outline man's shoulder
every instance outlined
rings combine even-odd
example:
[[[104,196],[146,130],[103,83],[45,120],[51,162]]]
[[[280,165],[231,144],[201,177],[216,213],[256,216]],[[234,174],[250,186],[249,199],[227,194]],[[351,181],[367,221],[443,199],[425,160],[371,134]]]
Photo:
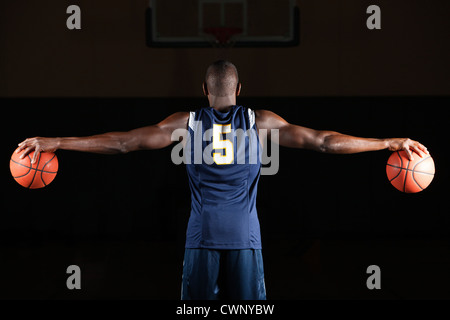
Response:
[[[257,119],[262,120],[269,119],[275,116],[276,114],[273,112],[269,110],[261,109],[257,109],[253,110]]]

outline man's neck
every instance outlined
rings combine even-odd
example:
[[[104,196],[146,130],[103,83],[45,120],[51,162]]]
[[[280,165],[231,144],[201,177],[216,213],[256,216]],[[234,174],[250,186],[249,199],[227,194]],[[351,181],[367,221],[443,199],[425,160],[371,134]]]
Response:
[[[234,95],[230,96],[218,97],[210,95],[209,94],[208,98],[210,106],[215,109],[221,112],[225,112],[229,111],[232,106],[236,105],[236,96]]]

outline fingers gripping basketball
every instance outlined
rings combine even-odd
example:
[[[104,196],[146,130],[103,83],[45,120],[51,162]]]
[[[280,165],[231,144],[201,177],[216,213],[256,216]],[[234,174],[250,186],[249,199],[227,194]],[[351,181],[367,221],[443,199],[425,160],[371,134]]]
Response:
[[[35,163],[31,164],[31,160],[34,155],[34,151],[32,152],[22,159],[20,157],[23,150],[18,153],[14,152],[11,157],[10,162],[10,170],[13,177],[19,184],[27,188],[35,189],[44,187],[51,183],[56,176],[58,169],[58,160],[55,154],[51,152],[41,152],[37,155],[37,159]]]
[[[409,160],[405,151],[398,151],[393,153],[388,160],[386,167],[387,176],[392,185],[399,190],[406,193],[416,193],[421,191],[428,187],[434,178],[435,170],[434,162],[431,156],[427,155],[423,157],[414,156],[413,160]]]

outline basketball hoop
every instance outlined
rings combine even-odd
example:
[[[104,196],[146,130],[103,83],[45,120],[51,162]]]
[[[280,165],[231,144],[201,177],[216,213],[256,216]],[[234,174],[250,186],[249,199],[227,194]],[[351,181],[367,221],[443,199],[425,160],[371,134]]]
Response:
[[[243,33],[241,28],[225,27],[208,27],[203,30],[205,34],[209,36],[210,43],[214,47],[225,48],[232,47],[236,41],[239,35]]]

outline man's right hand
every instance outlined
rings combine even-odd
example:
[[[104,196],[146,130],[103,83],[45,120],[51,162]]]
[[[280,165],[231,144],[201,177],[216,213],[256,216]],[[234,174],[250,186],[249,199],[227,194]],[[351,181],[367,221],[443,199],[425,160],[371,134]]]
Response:
[[[31,161],[31,164],[34,164],[37,159],[38,154],[41,152],[54,152],[58,149],[59,143],[59,138],[51,138],[36,137],[32,138],[29,138],[18,144],[19,148],[16,151],[16,153],[23,152],[20,156],[21,160],[34,150],[35,152]]]

